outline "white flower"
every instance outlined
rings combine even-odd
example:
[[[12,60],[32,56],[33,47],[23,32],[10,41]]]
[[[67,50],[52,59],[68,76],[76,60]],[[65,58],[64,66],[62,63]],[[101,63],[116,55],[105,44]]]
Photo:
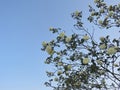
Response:
[[[68,43],[69,42],[70,42],[72,37],[66,37],[65,41]]]
[[[44,47],[48,45],[47,44],[44,40],[42,43],[42,47],[43,45]]]
[[[54,52],[51,46],[49,44],[46,48],[47,53],[50,55],[52,55]]]
[[[114,48],[116,47],[110,47],[109,49],[108,47],[107,54],[114,54],[118,51]]]
[[[65,35],[65,33],[63,32],[59,34],[59,38],[60,37],[63,39]]]
[[[83,36],[84,41],[85,40],[88,40],[90,38],[88,37],[90,36],[87,35]]]
[[[83,60],[83,64],[88,64],[89,63],[89,59],[88,58],[84,58]]]
[[[100,47],[100,49],[105,49],[106,47],[106,45],[105,44],[101,44]]]

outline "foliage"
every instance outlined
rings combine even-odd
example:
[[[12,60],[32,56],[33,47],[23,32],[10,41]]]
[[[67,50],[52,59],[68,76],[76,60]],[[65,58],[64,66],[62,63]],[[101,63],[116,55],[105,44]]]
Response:
[[[49,41],[51,42],[44,42],[42,43],[43,47],[42,50],[47,52],[49,56],[46,58],[45,63],[53,65],[56,69],[52,71],[47,71],[47,76],[51,79],[47,82],[45,82],[45,85],[57,89],[55,90],[60,90],[61,87],[64,90],[114,90],[120,87],[120,64],[119,66],[120,60],[119,61],[120,53],[120,40],[115,38],[111,40],[109,35],[104,37],[100,37],[98,42],[97,43],[93,37],[93,32],[92,34],[85,28],[83,23],[82,22],[82,12],[80,11],[74,11],[76,12],[72,13],[72,18],[76,20],[75,29],[79,31],[81,33],[77,33],[73,32],[73,34],[69,36],[66,35],[64,31],[63,31],[59,28],[55,28],[51,27],[50,30],[52,33],[56,35],[56,39]],[[96,6],[96,9],[89,5],[89,12],[91,13],[89,17],[88,16],[88,21],[94,24],[100,28],[104,28],[108,29],[114,27],[120,27],[120,4],[107,6],[104,0],[95,0],[94,2]]]

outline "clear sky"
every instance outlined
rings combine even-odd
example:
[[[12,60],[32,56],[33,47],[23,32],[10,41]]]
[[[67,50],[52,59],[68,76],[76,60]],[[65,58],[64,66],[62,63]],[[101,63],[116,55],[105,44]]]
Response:
[[[42,41],[48,41],[52,39],[53,38],[52,34],[48,30],[50,26],[56,27],[60,27],[68,32],[72,30],[74,22],[71,17],[70,14],[75,11],[78,10],[83,10],[84,14],[87,14],[86,11],[89,8],[87,7],[90,2],[91,4],[93,0],[0,0],[0,90],[53,90],[44,86],[44,83],[47,79],[45,72],[49,67],[48,66],[44,64],[44,58],[45,60],[47,54],[43,52],[40,51]],[[120,0],[115,0],[118,1]]]

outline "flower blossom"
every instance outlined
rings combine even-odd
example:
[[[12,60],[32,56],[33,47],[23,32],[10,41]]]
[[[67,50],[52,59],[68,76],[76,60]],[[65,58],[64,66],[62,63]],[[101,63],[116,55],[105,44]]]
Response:
[[[89,59],[88,58],[84,58],[83,60],[83,64],[88,64],[89,63]]]
[[[116,47],[110,47],[109,49],[108,47],[107,54],[110,54],[108,55],[113,54],[114,54],[118,51],[114,48]]]
[[[62,73],[61,69],[60,72],[59,70],[57,74],[59,75],[63,74]]]
[[[69,42],[70,42],[72,37],[66,37],[65,41],[68,43]]]
[[[106,47],[106,45],[105,44],[101,44],[99,47],[101,48],[99,49],[105,49]]]
[[[106,39],[104,37],[100,37],[100,39],[102,42]]]
[[[79,11],[75,11],[75,16],[79,16],[80,11],[79,13]]]
[[[60,37],[63,39],[65,35],[65,33],[63,32],[59,34],[59,38]]]
[[[50,55],[52,55],[54,52],[51,46],[49,44],[46,48],[47,53]]]
[[[87,35],[83,36],[84,41],[85,40],[88,40],[90,38],[88,37],[90,36]]]
[[[55,28],[52,27],[50,27],[49,30],[51,31]]]
[[[97,22],[101,25],[103,22],[104,21],[100,20]]]
[[[58,81],[58,80],[57,76],[55,79],[54,77],[54,81]]]
[[[42,43],[42,47],[43,45],[44,47],[48,45],[47,44],[44,40]]]
[[[67,68],[69,70],[73,67],[70,65],[68,65]]]

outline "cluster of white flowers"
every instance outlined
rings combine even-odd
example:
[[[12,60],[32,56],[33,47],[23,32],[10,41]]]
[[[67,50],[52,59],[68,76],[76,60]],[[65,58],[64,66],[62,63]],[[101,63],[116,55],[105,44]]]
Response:
[[[89,36],[88,35],[84,35],[83,38],[85,41],[89,39]]]
[[[88,58],[84,58],[83,60],[83,64],[88,64],[89,63],[89,59]]]
[[[112,55],[110,54],[115,54],[117,51],[115,47],[110,47],[109,49],[108,47],[107,54]]]
[[[51,43],[48,43],[44,41],[42,43],[43,48],[44,46],[46,51],[49,55],[51,55],[55,52],[54,51],[51,46]]]

